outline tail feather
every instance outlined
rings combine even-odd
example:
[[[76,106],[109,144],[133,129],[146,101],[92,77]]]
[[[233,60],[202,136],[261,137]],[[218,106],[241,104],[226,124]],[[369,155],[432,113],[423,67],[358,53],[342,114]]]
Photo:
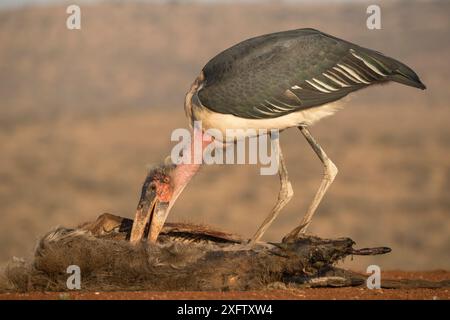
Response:
[[[395,59],[386,56],[381,53],[371,50],[366,49],[365,55],[364,57],[378,68],[384,72],[388,75],[387,79],[396,82],[409,86],[417,88],[424,90],[426,87],[422,82],[418,76],[411,68],[399,61]]]
[[[401,63],[399,63],[397,70],[394,70],[393,74],[391,77],[392,81],[398,82],[406,85],[418,88],[423,90],[427,88],[426,87],[422,82],[418,76],[412,69],[405,65]]]

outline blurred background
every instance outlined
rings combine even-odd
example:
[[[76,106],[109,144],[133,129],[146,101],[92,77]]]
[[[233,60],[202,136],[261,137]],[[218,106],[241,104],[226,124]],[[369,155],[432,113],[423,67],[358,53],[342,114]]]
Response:
[[[422,91],[397,84],[371,88],[352,95],[344,110],[314,126],[311,130],[341,171],[321,204],[309,232],[325,237],[349,236],[360,246],[391,246],[393,253],[378,257],[358,257],[357,261],[347,260],[344,264],[360,271],[370,264],[378,264],[382,268],[411,270],[450,269],[450,110],[448,101],[450,97],[450,1],[444,1],[201,1],[73,1],[81,6],[81,30],[66,29],[67,3],[60,1],[1,1],[0,7],[0,263],[14,256],[29,257],[39,236],[57,225],[71,226],[94,219],[104,211],[133,218],[142,182],[149,167],[165,159],[174,144],[169,140],[172,129],[188,126],[183,109],[184,94],[207,61],[222,50],[246,38],[281,30],[311,27],[382,52],[407,64],[418,73],[429,90]],[[169,216],[169,220],[209,224],[247,236],[254,233],[275,202],[279,186],[277,176],[260,176],[259,166],[241,165],[205,166],[182,195]],[[281,137],[295,196],[265,235],[265,240],[278,241],[300,221],[321,180],[322,168],[315,155],[296,129],[289,129]],[[369,30],[366,26],[368,4],[381,5],[382,30]]]

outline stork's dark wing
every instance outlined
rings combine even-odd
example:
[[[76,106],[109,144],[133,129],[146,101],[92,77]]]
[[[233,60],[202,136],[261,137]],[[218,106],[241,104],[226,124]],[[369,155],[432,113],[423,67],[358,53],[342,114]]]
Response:
[[[252,119],[278,117],[292,112],[325,104],[339,99],[354,91],[373,84],[390,80],[420,88],[425,88],[415,73],[407,66],[378,52],[358,46],[312,29],[300,29],[257,37],[242,42],[224,51],[212,59],[203,69],[205,80],[202,88],[197,94],[202,105],[216,112]]]

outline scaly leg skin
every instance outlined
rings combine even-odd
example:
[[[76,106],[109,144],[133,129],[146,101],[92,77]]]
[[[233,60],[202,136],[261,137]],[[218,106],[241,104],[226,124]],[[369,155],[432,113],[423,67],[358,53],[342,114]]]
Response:
[[[324,175],[318,191],[317,191],[313,200],[301,222],[299,226],[294,229],[287,235],[283,238],[283,242],[289,242],[295,240],[300,234],[304,234],[311,222],[313,216],[317,208],[326,192],[334,180],[338,172],[338,170],[334,163],[330,160],[324,151],[321,147],[315,140],[312,136],[309,131],[306,127],[299,127],[299,129],[302,133],[314,151],[317,155],[324,166]]]
[[[291,184],[288,178],[288,174],[283,155],[280,146],[279,138],[274,140],[275,146],[275,150],[278,154],[278,172],[280,179],[281,186],[279,192],[277,201],[270,214],[266,218],[255,234],[250,241],[249,244],[250,247],[254,246],[260,239],[272,223],[276,218],[284,206],[289,202],[293,195],[293,192]]]

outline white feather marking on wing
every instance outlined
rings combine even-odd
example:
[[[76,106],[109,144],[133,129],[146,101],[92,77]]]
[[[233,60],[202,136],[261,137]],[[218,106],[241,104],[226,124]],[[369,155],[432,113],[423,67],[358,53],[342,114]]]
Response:
[[[362,83],[360,82],[350,74],[348,73],[344,70],[337,67],[333,67],[333,69],[337,71],[345,77],[346,77],[352,81],[356,83]]]
[[[284,105],[291,108],[290,110],[292,110],[292,108],[295,109],[299,107],[299,105],[292,105],[279,100],[275,98],[273,98],[275,101]]]
[[[326,93],[330,93],[332,92],[321,87],[317,84],[316,84],[311,81],[307,80],[305,81],[316,89],[320,91],[321,92]]]
[[[342,75],[340,75],[334,71],[328,70],[327,72],[340,81],[347,85],[347,86],[351,86],[351,83],[347,82]]]
[[[301,103],[301,99],[291,90],[289,89],[285,91],[284,94],[286,97],[291,98],[298,100],[299,103]]]
[[[370,84],[370,82],[366,81],[362,76],[358,74],[356,70],[352,69],[350,66],[341,64],[336,64],[340,67],[349,73],[354,77],[360,81],[361,82],[366,84]]]
[[[286,111],[290,111],[293,109],[289,108],[284,108],[277,105],[267,100],[264,101],[269,104],[278,110],[280,110],[280,112]]]
[[[371,64],[363,58],[361,56],[357,55],[353,49],[350,50],[350,51],[353,56],[360,60],[369,68],[376,73],[382,76],[387,76],[387,74],[385,74],[382,72],[375,66]]]
[[[332,86],[325,83],[315,78],[311,79],[316,82],[320,85],[329,90],[334,91],[338,91],[339,89],[332,87]]]
[[[263,114],[266,115],[272,116],[276,114],[277,113],[274,113],[271,109],[271,112],[268,112],[263,110],[259,107],[254,107],[254,110],[258,111],[258,112]],[[266,106],[262,105],[264,108],[268,108]]]
[[[323,75],[332,81],[333,81],[338,84],[342,87],[350,87],[350,85],[344,83],[339,80],[334,76],[329,75],[325,73],[323,73]]]

